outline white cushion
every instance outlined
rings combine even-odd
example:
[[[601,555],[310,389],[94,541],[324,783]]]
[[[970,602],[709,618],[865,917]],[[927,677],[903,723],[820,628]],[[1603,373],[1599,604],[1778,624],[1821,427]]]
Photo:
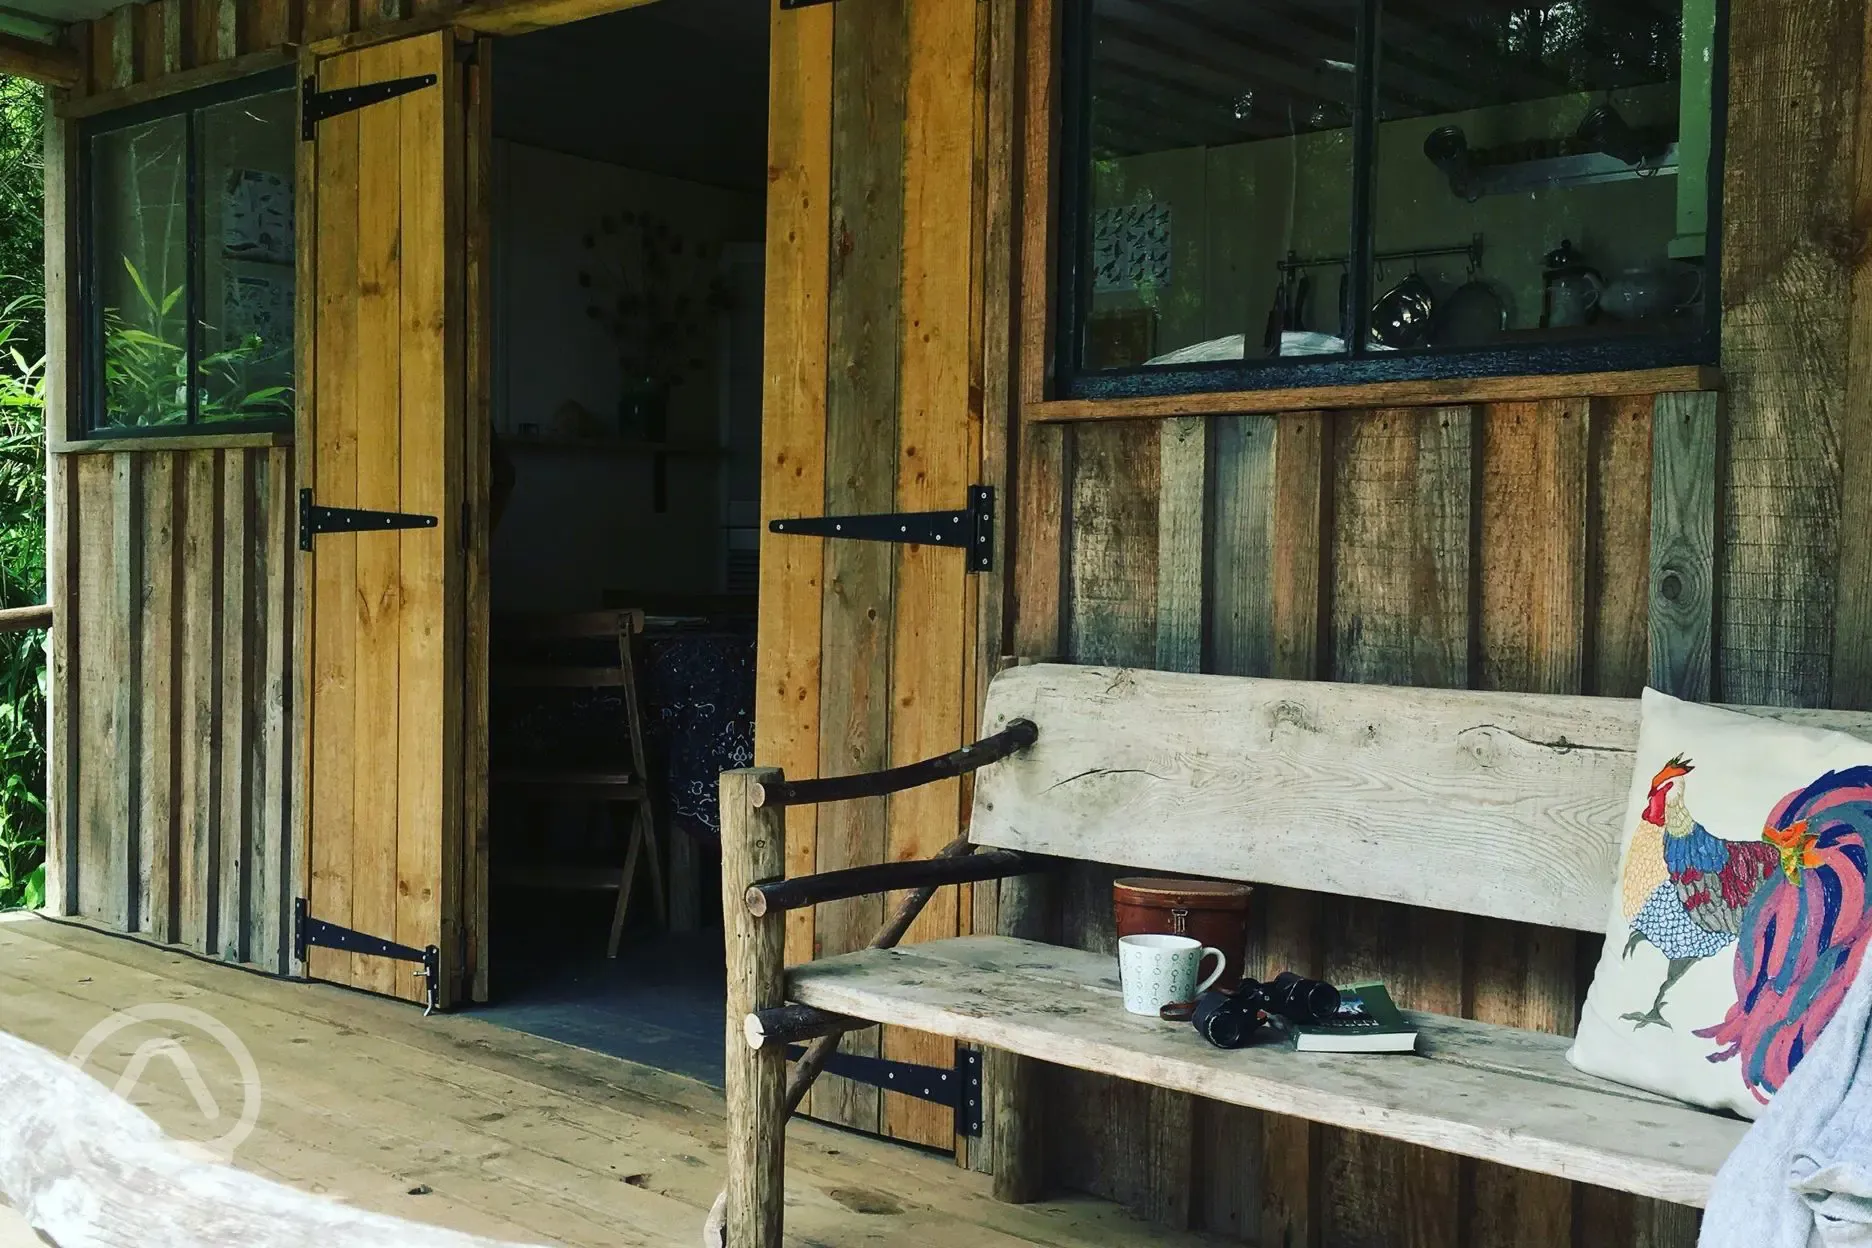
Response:
[[[1872,839],[1872,745],[1852,737],[1681,701],[1647,688],[1619,874],[1610,909],[1607,940],[1568,1059],[1583,1071],[1715,1109],[1755,1117],[1832,1016],[1866,950],[1872,921],[1866,886],[1867,845]]]

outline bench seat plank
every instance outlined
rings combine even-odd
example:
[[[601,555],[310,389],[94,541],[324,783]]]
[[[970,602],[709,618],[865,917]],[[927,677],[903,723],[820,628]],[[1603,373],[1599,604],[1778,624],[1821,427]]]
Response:
[[[788,999],[851,1016],[901,1025],[1051,1062],[1379,1135],[1682,1204],[1704,1206],[1714,1174],[1749,1124],[1583,1075],[1564,1062],[1565,1038],[1431,1015],[1416,1015],[1422,1032],[1417,1056],[1299,1054],[1280,1042],[1231,1051],[1214,1049],[1189,1028],[1125,1014],[1114,958],[1009,938],[983,936],[839,956],[788,969]]]

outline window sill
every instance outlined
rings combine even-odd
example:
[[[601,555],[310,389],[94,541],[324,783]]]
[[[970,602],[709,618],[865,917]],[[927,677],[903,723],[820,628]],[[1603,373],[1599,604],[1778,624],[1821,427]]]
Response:
[[[179,452],[220,449],[247,449],[292,446],[293,434],[288,431],[238,433],[153,436],[100,437],[50,443],[49,450],[54,454],[75,454],[121,452]]]
[[[1162,418],[1187,415],[1266,413],[1360,408],[1452,405],[1720,390],[1721,371],[1713,366],[1687,365],[1630,371],[1389,381],[1333,386],[1229,391],[1103,399],[1061,399],[1029,403],[1024,410],[1026,421],[1040,423]]]

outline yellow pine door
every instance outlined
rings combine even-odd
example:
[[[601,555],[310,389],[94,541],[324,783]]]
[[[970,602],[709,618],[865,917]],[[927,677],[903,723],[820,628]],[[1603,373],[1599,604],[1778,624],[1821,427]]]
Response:
[[[464,601],[463,504],[467,456],[463,354],[463,180],[466,110],[453,39],[446,31],[368,47],[321,60],[314,71],[319,92],[434,75],[435,84],[319,120],[302,160],[299,197],[303,323],[310,333],[308,393],[302,400],[298,482],[319,506],[432,516],[436,527],[314,534],[306,559],[304,864],[307,911],[312,918],[414,948],[439,947],[444,1005],[460,968]],[[421,1001],[425,984],[410,962],[314,946],[306,951],[309,977]]]

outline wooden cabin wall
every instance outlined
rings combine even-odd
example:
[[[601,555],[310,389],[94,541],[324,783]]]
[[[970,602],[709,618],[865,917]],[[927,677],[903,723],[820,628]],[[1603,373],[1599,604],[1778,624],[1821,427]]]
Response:
[[[1872,99],[1861,95],[1872,54],[1862,8],[1835,0],[1731,0],[1722,219],[1722,392],[1363,410],[1020,426],[1011,635],[1016,653],[1084,661],[1306,678],[1632,696],[1647,682],[1691,698],[1865,709],[1872,698],[1872,376],[1872,177]],[[1048,1071],[1047,1171],[1053,1182],[1114,1197],[1158,1219],[1270,1245],[1691,1245],[1699,1222],[1695,1211],[1076,1073]],[[1601,942],[1564,932],[1265,888],[1256,905],[1254,955],[1265,968],[1384,978],[1414,1006],[1569,1033]],[[1052,905],[1055,937],[1111,951],[1110,870],[1080,869]],[[1027,292],[1046,292],[1045,162],[1029,161],[1023,250],[1014,260]],[[1046,397],[1046,316],[1026,309],[1017,366],[1025,403]],[[1030,21],[1027,138],[1046,143],[1045,24]]]
[[[293,467],[290,447],[55,454],[55,476],[67,545],[66,570],[54,606],[67,625],[62,670],[64,716],[62,790],[61,886],[66,912],[225,959],[285,970],[292,889],[288,823],[290,716]]]

